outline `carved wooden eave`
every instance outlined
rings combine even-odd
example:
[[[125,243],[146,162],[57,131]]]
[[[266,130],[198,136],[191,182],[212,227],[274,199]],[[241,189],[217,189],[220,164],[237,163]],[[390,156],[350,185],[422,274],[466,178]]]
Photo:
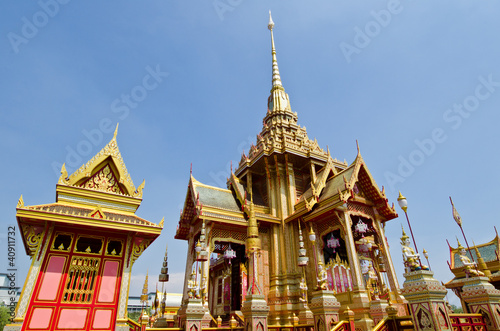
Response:
[[[177,228],[176,233],[174,237],[176,239],[188,239],[189,230],[191,222],[195,216],[196,213],[195,208],[195,202],[192,196],[192,192],[193,192],[192,188],[191,179],[188,186],[188,187],[184,204],[183,208],[181,211],[180,217]]]
[[[104,230],[119,231],[139,233],[143,236],[150,237],[153,241],[161,232],[163,227],[157,224],[148,221],[133,214],[116,212],[116,210],[108,209],[98,206],[97,208],[77,206],[61,203],[48,204],[18,207],[16,210],[16,217],[19,225],[22,229],[22,232],[29,232],[27,228],[42,228],[52,224],[81,228],[89,227],[100,228]],[[23,236],[23,242],[28,255],[32,255],[35,251],[31,248],[29,236]]]
[[[233,191],[204,184],[198,181],[191,175],[189,183],[183,210],[182,210],[175,238],[185,240],[189,239],[190,227],[200,219],[236,225],[246,225],[247,222],[241,209],[234,198]]]
[[[245,188],[240,182],[239,178],[235,176],[235,175],[232,171],[231,174],[228,180],[228,185],[229,189],[233,191],[235,194],[241,206],[245,206],[251,198],[249,195],[247,198],[247,193]]]
[[[384,189],[380,190],[367,167],[358,150],[358,155],[353,163],[354,167],[353,175],[350,180],[346,182],[345,189],[349,191],[352,198],[355,198],[355,192],[353,192],[355,184],[361,186],[359,187],[366,195],[366,200],[373,201],[376,212],[386,221],[393,219],[398,217],[394,204],[390,205],[386,196]]]
[[[227,182],[230,189],[224,189],[204,184],[191,177],[189,182],[183,209],[181,213],[180,218],[175,236],[176,239],[189,239],[190,227],[201,219],[212,222],[216,222],[229,225],[237,225],[246,227],[248,222],[245,213],[245,206],[249,204],[249,197],[245,197],[245,188],[233,173]],[[256,220],[271,223],[281,224],[281,220],[269,214],[269,208],[264,206],[255,205]]]
[[[330,157],[329,150],[328,153],[328,157],[329,155],[327,162],[323,168],[319,171],[317,175],[316,181],[315,183],[311,183],[311,187],[313,195],[317,197],[318,199],[325,186],[328,178],[332,176],[332,177],[336,175],[338,172],[336,169],[333,159]]]

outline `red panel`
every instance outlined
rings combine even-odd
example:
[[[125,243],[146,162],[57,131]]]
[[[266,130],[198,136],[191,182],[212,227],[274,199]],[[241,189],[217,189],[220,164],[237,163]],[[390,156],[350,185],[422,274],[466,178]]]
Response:
[[[65,264],[66,258],[61,256],[51,256],[41,282],[41,286],[38,295],[37,299],[40,300],[54,301],[57,297],[58,291],[62,276],[62,272]]]
[[[108,329],[111,327],[111,323],[112,311],[110,310],[96,310],[93,321],[92,328],[97,329]]]
[[[31,329],[41,329],[45,330],[48,329],[51,319],[53,311],[53,308],[46,308],[36,307],[33,311],[29,325],[30,330]]]
[[[62,308],[59,315],[59,320],[57,324],[57,329],[83,329],[85,326],[88,313],[88,309],[72,309]]]
[[[116,286],[119,263],[118,261],[105,261],[104,268],[100,289],[99,288],[98,302],[110,303],[114,301]]]
[[[110,239],[121,240],[123,244],[121,254],[117,256],[106,255],[106,248],[99,254],[88,254],[74,251],[75,239],[70,247],[65,252],[53,247],[48,247],[47,253],[42,264],[27,311],[25,320],[21,330],[31,330],[35,331],[48,330],[110,330],[114,328],[113,320],[116,320],[118,298],[125,253],[129,248],[125,237],[120,234],[114,233],[98,232],[99,237],[104,237],[104,244]],[[63,294],[67,279],[71,260],[76,257],[91,257],[101,259],[100,266],[97,272],[94,293],[90,302],[66,302]],[[79,229],[78,232],[67,227],[57,227],[54,231],[52,236],[46,240],[45,244],[51,243],[55,235],[59,232],[71,234],[76,238],[77,235],[86,235],[93,236],[97,235],[96,231]]]

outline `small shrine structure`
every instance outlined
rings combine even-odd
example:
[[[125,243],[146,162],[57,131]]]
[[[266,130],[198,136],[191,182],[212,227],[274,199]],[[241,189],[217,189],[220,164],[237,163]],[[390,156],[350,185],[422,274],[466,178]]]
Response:
[[[18,203],[16,216],[26,252],[31,258],[31,266],[17,306],[13,323],[6,326],[3,330],[113,330],[128,331],[127,304],[132,266],[145,249],[159,236],[163,227],[163,220],[158,225],[134,215],[142,200],[144,182],[136,188],[125,166],[116,141],[117,129],[112,139],[94,158],[69,176],[63,164],[56,190],[56,203],[26,206],[21,195]]]

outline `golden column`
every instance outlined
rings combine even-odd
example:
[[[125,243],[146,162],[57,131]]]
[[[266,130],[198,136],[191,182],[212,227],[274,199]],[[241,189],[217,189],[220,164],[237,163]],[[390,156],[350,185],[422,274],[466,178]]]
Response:
[[[249,272],[249,289],[247,292],[242,308],[242,312],[245,317],[245,330],[251,331],[254,330],[267,330],[267,318],[269,310],[262,288],[262,284],[259,284],[258,273],[258,260],[261,247],[261,241],[259,237],[258,227],[253,202],[250,202],[249,207],[244,207],[249,217],[248,222],[246,246],[246,253],[248,258]]]

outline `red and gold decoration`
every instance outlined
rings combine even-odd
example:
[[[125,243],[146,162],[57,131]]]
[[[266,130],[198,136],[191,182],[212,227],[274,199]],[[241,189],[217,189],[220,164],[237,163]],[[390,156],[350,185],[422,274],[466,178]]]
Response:
[[[144,182],[136,189],[125,166],[116,141],[117,129],[111,141],[87,163],[69,176],[63,164],[61,171],[61,176],[56,187],[56,202],[42,205],[26,206],[21,198],[17,206],[17,220],[23,235],[23,241],[26,253],[32,257],[32,264],[18,304],[13,324],[9,325],[9,330],[57,330],[64,329],[93,330],[127,330],[127,303],[132,265],[142,253],[161,233],[162,227],[139,217],[134,213],[141,204]]]

